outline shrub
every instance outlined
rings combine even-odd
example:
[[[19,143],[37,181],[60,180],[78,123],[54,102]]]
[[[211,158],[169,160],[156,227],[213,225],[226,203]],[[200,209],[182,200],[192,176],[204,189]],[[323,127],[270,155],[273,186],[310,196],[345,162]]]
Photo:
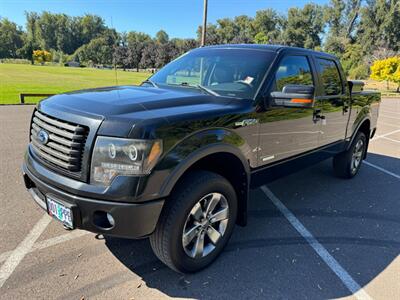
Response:
[[[11,64],[31,64],[31,61],[26,59],[19,59],[11,58],[7,58],[5,59],[0,59],[0,63]]]
[[[53,49],[51,50],[52,62],[57,63],[61,65],[64,65],[68,60],[68,55],[62,52],[63,51],[58,51]]]
[[[387,81],[387,89],[389,89],[389,82],[394,82],[399,85],[397,89],[399,93],[400,87],[400,56],[393,56],[395,57],[390,57],[386,59],[380,60],[375,61],[371,67],[371,78],[380,81]]]
[[[52,56],[51,53],[45,50],[34,50],[32,56],[34,61],[43,65],[45,62],[49,62],[52,60]]]

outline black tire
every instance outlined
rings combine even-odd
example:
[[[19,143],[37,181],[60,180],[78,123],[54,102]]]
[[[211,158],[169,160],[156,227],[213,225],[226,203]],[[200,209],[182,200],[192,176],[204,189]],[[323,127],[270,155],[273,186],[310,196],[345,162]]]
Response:
[[[223,177],[217,174],[206,171],[194,171],[187,175],[175,190],[165,204],[154,233],[150,237],[151,246],[156,256],[165,264],[173,270],[183,273],[189,273],[198,271],[209,265],[220,254],[227,243],[233,231],[235,225],[237,213],[237,199],[235,191],[231,184]],[[189,256],[183,244],[183,231],[189,219],[193,216],[192,213],[199,200],[212,193],[223,195],[225,199],[223,202],[228,204],[228,217],[224,232],[217,241],[215,245],[211,244],[214,248],[207,256],[194,258]],[[206,233],[202,236],[208,236],[208,232],[205,228],[201,230]],[[194,238],[197,239],[198,235]]]
[[[337,177],[349,179],[354,177],[358,173],[361,166],[364,158],[367,147],[367,140],[366,135],[362,132],[358,132],[351,145],[348,150],[337,155],[333,159],[333,166],[334,172]],[[355,164],[355,158],[356,152],[361,154],[361,156],[358,164]],[[358,149],[359,144],[362,143],[362,148]]]

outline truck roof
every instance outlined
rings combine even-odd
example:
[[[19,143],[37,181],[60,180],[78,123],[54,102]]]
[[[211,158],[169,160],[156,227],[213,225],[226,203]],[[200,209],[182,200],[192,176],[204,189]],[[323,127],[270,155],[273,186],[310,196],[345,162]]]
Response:
[[[275,52],[280,52],[286,50],[296,50],[316,55],[324,56],[328,56],[332,58],[336,58],[335,56],[327,53],[313,50],[304,48],[287,46],[283,45],[257,44],[224,44],[220,45],[214,45],[202,47],[208,49],[213,48],[228,49],[232,48],[241,49],[253,49],[270,51]]]

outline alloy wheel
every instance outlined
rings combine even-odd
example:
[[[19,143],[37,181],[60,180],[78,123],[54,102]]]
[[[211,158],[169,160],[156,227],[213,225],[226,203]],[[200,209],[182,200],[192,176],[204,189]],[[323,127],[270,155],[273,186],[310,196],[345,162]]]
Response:
[[[364,152],[364,142],[361,138],[360,140],[358,140],[354,148],[352,156],[351,165],[351,169],[352,173],[355,173],[359,167],[361,163],[363,154]]]
[[[206,195],[199,200],[192,208],[187,218],[183,229],[182,240],[183,249],[188,256],[192,258],[201,258],[206,256],[214,250],[225,233],[229,220],[229,207],[227,199],[220,193],[215,192]]]

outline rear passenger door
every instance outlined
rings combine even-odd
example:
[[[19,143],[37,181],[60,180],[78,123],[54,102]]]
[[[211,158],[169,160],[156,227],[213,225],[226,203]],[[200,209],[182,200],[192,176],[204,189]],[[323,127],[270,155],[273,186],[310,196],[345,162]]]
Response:
[[[346,94],[346,90],[344,84],[345,80],[342,76],[339,65],[335,60],[323,57],[315,57],[315,63],[318,75],[319,84],[316,93],[316,99],[319,103],[322,117],[319,121],[321,122],[321,133],[320,145],[323,146],[335,143],[345,139],[346,132],[350,108],[349,98]]]

